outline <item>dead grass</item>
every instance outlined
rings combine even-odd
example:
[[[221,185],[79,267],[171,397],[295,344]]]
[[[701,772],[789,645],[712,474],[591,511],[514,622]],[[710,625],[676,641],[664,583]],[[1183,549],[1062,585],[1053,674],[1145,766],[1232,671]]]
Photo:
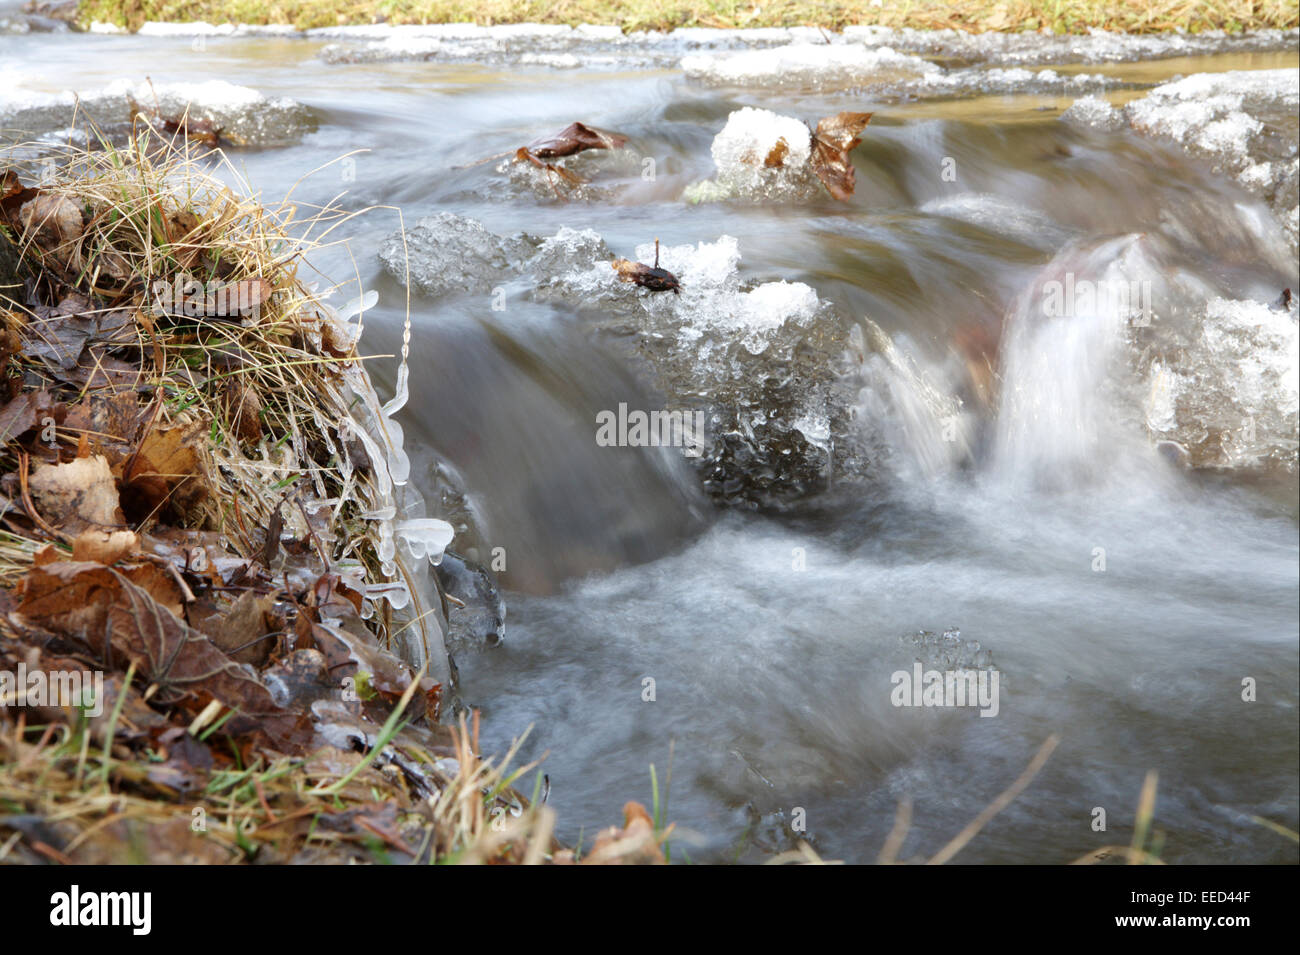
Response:
[[[1083,32],[1091,28],[1140,33],[1182,29],[1192,32],[1220,29],[1232,32],[1265,28],[1294,28],[1300,21],[1295,0],[919,0],[903,3],[888,0],[876,6],[869,0],[824,3],[811,0],[772,0],[756,4],[722,0],[370,0],[82,0],[79,16],[83,22],[104,21],[134,28],[148,20],[292,24],[304,28],[385,21],[397,24],[469,22],[482,23],[616,24],[626,31],[672,29],[678,27],[723,27],[732,28],[810,25],[836,30],[849,25],[875,25],[929,29],[951,28],[970,32],[1045,30],[1061,33]]]
[[[479,752],[477,714],[451,728],[437,721],[442,688],[388,654],[397,627],[425,627],[427,614],[417,602],[402,619],[382,602],[362,621],[360,594],[367,584],[412,580],[426,567],[408,567],[392,549],[394,486],[389,464],[398,450],[356,348],[361,331],[325,304],[331,283],[311,284],[306,260],[349,215],[327,207],[301,222],[291,198],[266,206],[221,153],[154,119],[141,116],[125,147],[101,139],[94,148],[14,147],[0,171],[4,252],[16,252],[22,281],[0,288],[0,420],[0,673],[60,674],[99,671],[106,687],[98,707],[0,696],[0,862],[112,863],[381,862],[526,864],[579,861],[553,840],[554,816],[539,797],[540,775],[531,800],[514,788],[535,766],[515,766],[518,744],[496,761]],[[40,514],[29,479],[92,461],[101,462],[117,512],[78,531],[84,488]],[[225,288],[253,282],[259,291],[250,310],[233,315],[161,308],[155,283],[180,277]],[[661,832],[631,803],[623,828],[605,829],[583,862],[663,861]],[[217,633],[236,616],[232,591],[269,600],[254,634],[277,639],[259,664],[237,667]],[[32,597],[35,578],[97,576],[94,589]],[[235,565],[231,574],[192,565],[189,548],[205,541]],[[201,633],[191,586],[219,610]],[[285,701],[249,713],[241,708],[268,698],[272,669]],[[153,471],[149,440],[180,433]],[[162,572],[163,588],[136,587],[123,574]],[[331,619],[356,612],[352,623],[325,629],[319,601],[332,601]],[[431,667],[443,651],[436,625],[424,651]],[[356,697],[340,694],[333,673],[355,675]],[[140,490],[148,508],[128,514],[130,490]],[[171,669],[188,661],[191,675],[176,683]],[[127,541],[109,555],[101,537]],[[337,596],[345,578],[355,598]]]
[[[406,745],[390,746],[379,766],[358,754],[327,750],[307,759],[258,755],[247,765],[233,763],[185,778],[172,765],[121,744],[107,746],[85,719],[29,725],[21,718],[0,723],[0,864],[22,862],[77,864],[180,864],[402,862],[422,864],[491,863],[520,864],[550,861],[555,851],[552,810],[517,797],[509,785],[532,767],[511,768],[477,756],[477,726],[468,727],[464,719],[451,732],[451,750],[443,757]],[[393,757],[418,761],[439,788],[425,792],[396,770]],[[173,787],[190,784],[188,792]]]
[[[386,420],[356,351],[361,321],[344,322],[323,302],[335,287],[305,270],[304,255],[324,244],[348,216],[334,209],[319,209],[305,222],[290,199],[266,206],[223,154],[140,124],[139,133],[126,148],[62,149],[40,191],[53,208],[80,209],[85,231],[58,243],[39,243],[29,235],[17,243],[20,254],[32,269],[52,275],[96,302],[99,314],[128,312],[140,359],[135,369],[103,367],[87,386],[125,383],[154,398],[155,423],[203,429],[202,439],[187,442],[197,458],[195,477],[209,492],[172,510],[185,526],[224,533],[242,556],[251,556],[258,528],[266,528],[274,511],[284,513],[287,527],[311,538],[329,568],[356,568],[370,583],[403,578],[418,595],[417,570],[382,552],[386,523],[362,518],[394,503],[384,455],[393,448],[384,431]],[[258,284],[262,291],[254,320],[158,320],[152,283],[183,278],[216,285]],[[35,543],[12,534],[0,539],[0,584],[24,570]],[[57,385],[59,376],[30,355],[18,355],[24,374]],[[381,613],[371,623],[382,644],[387,645],[394,620]],[[327,502],[329,519],[311,523],[304,503]],[[0,447],[0,472],[16,469],[15,445]],[[76,429],[62,429],[57,440],[76,446]],[[9,310],[7,322],[18,323],[21,310]],[[144,522],[145,529],[162,518],[159,513]]]

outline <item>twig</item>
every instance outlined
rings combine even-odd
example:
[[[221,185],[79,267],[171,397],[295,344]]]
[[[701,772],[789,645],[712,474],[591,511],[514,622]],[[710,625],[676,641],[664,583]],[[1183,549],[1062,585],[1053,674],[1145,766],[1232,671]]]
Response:
[[[1027,767],[1012,785],[997,797],[969,824],[960,833],[929,860],[928,865],[941,865],[950,860],[976,836],[988,822],[1009,805],[1033,780],[1059,743],[1059,737],[1053,734],[1044,742]]]
[[[899,802],[896,812],[894,824],[878,856],[878,864],[885,865],[896,864],[898,855],[910,827],[912,811],[912,803],[910,797],[905,797]]]

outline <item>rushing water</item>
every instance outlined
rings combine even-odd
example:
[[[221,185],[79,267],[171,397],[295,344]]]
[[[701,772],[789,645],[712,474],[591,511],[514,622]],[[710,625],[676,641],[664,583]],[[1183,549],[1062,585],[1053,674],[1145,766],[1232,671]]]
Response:
[[[1297,285],[1294,263],[1253,231],[1261,206],[1171,145],[1074,127],[1058,118],[1078,93],[1052,89],[916,101],[898,95],[704,88],[671,69],[557,70],[431,62],[325,64],[317,41],[264,37],[211,39],[197,52],[188,39],[37,34],[0,36],[0,75],[31,90],[94,90],[122,77],[166,82],[223,79],[307,104],[319,125],[294,145],[234,153],[250,181],[269,198],[293,189],[300,204],[400,207],[407,223],[444,209],[475,218],[497,233],[553,234],[562,226],[594,228],[619,255],[656,236],[674,245],[737,237],[747,279],[804,281],[850,316],[870,316],[914,370],[957,391],[972,354],[955,342],[987,341],[1003,381],[999,395],[966,386],[965,454],[954,455],[895,379],[867,379],[861,406],[889,460],[870,481],[847,481],[780,516],[718,511],[707,502],[687,461],[672,453],[595,447],[593,418],[601,408],[653,406],[654,392],[626,348],[585,311],[534,301],[512,283],[504,311],[491,311],[486,297],[413,298],[413,399],[402,417],[424,483],[435,455],[453,465],[471,492],[490,543],[508,553],[506,641],[498,648],[458,656],[464,702],[482,709],[485,748],[500,749],[532,725],[524,757],[542,756],[565,840],[618,820],[625,799],[649,800],[651,764],[671,778],[666,814],[680,826],[674,846],[694,859],[757,859],[795,844],[788,825],[801,807],[812,844],[827,857],[869,862],[885,841],[901,798],[914,803],[904,857],[930,856],[1016,777],[1049,733],[1063,740],[1040,777],[958,857],[969,862],[1065,862],[1104,844],[1127,843],[1144,773],[1159,770],[1157,822],[1168,861],[1295,862],[1296,846],[1249,820],[1257,815],[1297,828],[1297,533],[1294,477],[1180,471],[1111,402],[1115,339],[1104,320],[1045,323],[1018,298],[1041,268],[1164,279],[1176,271],[1208,294],[1260,298]],[[853,107],[878,112],[856,154],[859,190],[851,203],[683,205],[685,185],[713,174],[708,146],[731,112],[749,104],[809,119]],[[492,164],[460,168],[578,120],[629,134],[641,155],[659,157],[653,182],[632,175],[617,202],[565,203],[504,193]],[[890,677],[919,659],[934,667],[945,653],[989,656],[1001,676],[999,713],[893,707]],[[406,295],[374,256],[398,216],[380,208],[343,229],[351,248],[323,250],[315,263],[334,278],[355,273],[382,298],[366,320],[370,351],[395,351]],[[1294,50],[1086,67],[1130,84],[1156,84],[1178,73],[1296,66]],[[1107,809],[1109,832],[1092,831],[1093,807]],[[1243,678],[1257,680],[1257,702],[1241,701]],[[955,183],[938,174],[946,157],[961,171]],[[1116,103],[1138,94],[1122,85],[1109,92]],[[353,160],[304,175],[355,149]]]

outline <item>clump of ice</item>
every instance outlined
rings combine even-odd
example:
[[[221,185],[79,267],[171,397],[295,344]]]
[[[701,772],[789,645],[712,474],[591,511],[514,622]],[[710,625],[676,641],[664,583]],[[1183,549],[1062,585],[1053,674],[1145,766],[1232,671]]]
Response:
[[[591,265],[593,287],[609,277],[603,273],[610,269],[608,263],[615,257],[600,235],[591,229],[576,229],[566,226],[560,228],[556,234],[542,239],[533,258],[527,265],[541,283],[557,276],[562,275],[580,265]]]
[[[740,255],[737,239],[726,234],[714,242],[660,248],[660,265],[677,275],[682,284],[682,294],[673,303],[658,295],[650,307],[655,313],[671,311],[679,339],[684,343],[739,344],[752,355],[762,354],[781,334],[788,322],[794,327],[810,321],[823,305],[814,290],[805,284],[782,281],[765,283],[750,289],[741,287],[738,271]],[[638,261],[652,263],[655,255],[654,244],[639,245],[634,252]]]
[[[1264,126],[1245,109],[1247,98],[1289,99],[1293,105],[1299,81],[1294,71],[1278,70],[1253,73],[1200,74],[1156,87],[1144,97],[1129,104],[1124,111],[1130,123],[1138,131],[1174,139],[1189,148],[1235,165],[1248,158],[1250,142]]]
[[[77,92],[66,88],[58,92],[26,86],[19,77],[0,86],[0,126],[38,136],[72,128],[74,119],[81,124],[91,121],[111,137],[123,135],[128,129],[132,99],[145,113],[157,109],[165,119],[207,120],[221,132],[226,144],[268,146],[292,144],[317,127],[315,116],[305,105],[286,97],[269,98],[252,88],[220,80],[152,84],[125,79],[115,80],[98,89]]]
[[[1115,131],[1122,128],[1126,125],[1122,112],[1114,107],[1101,97],[1090,95],[1078,99],[1062,113],[1061,119],[1075,125],[1108,131]]]
[[[681,60],[681,68],[689,78],[714,85],[831,87],[884,85],[940,72],[939,67],[918,57],[899,53],[888,47],[871,48],[858,44],[801,43],[764,50],[752,50],[731,54],[704,53],[688,55]]]
[[[1030,70],[1022,68],[1008,68],[979,66],[930,73],[903,87],[902,91],[912,95],[922,96],[1031,93],[1058,94],[1080,93],[1090,90],[1097,90],[1116,85],[1115,81],[1101,74],[1061,74],[1051,69]]]
[[[454,530],[450,524],[443,520],[430,518],[415,518],[397,521],[394,527],[395,534],[404,539],[413,556],[417,558],[426,558],[436,565],[441,561],[444,551],[453,538]]]
[[[1116,81],[1100,74],[1059,73],[1054,70],[980,65],[945,69],[932,62],[888,46],[864,44],[847,39],[840,42],[790,45],[767,50],[752,50],[739,53],[697,53],[682,58],[681,67],[691,79],[707,84],[754,87],[872,90],[880,94],[888,90],[907,96],[944,96],[975,93],[1080,92],[1116,85]]]
[[[382,245],[379,253],[382,263],[392,276],[405,283],[409,272],[412,286],[427,294],[438,295],[459,292],[486,292],[511,277],[521,258],[532,251],[531,243],[523,236],[503,237],[488,231],[480,222],[447,212],[442,212],[421,220],[406,232],[404,241],[400,232],[389,237]]]
[[[741,257],[737,240],[730,235],[724,235],[714,242],[701,242],[695,245],[664,246],[659,249],[660,265],[676,274],[683,283],[692,288],[721,288],[736,279],[738,267]],[[655,256],[655,246],[652,242],[636,246],[635,255],[639,261],[652,263]]]
[[[1064,474],[1105,476],[1126,453],[1147,454],[1145,437],[1191,467],[1296,469],[1300,373],[1300,313],[1294,300],[1286,310],[1241,297],[1173,243],[1157,234],[1133,234],[1070,244],[1034,276],[1008,316],[1001,351],[1002,389],[995,460],[1011,466],[1007,473],[1057,481]]]
[[[756,200],[775,200],[808,198],[818,193],[820,186],[809,162],[811,155],[811,131],[802,121],[764,109],[746,107],[730,114],[724,127],[713,140],[711,152],[717,172],[715,178],[688,187],[685,198],[692,202],[715,201],[728,198],[744,198]],[[774,151],[783,152],[778,163]],[[773,158],[774,165],[766,164],[769,157]]]
[[[1294,303],[1289,312],[1254,301],[1217,298],[1207,302],[1196,332],[1181,346],[1147,365],[1146,421],[1154,436],[1179,442],[1193,467],[1280,467],[1293,471],[1297,468],[1297,426],[1300,419],[1300,327]]]
[[[469,24],[383,25],[325,27],[306,31],[307,38],[333,40],[322,50],[321,57],[330,62],[365,62],[428,58],[499,63],[529,63],[565,69],[575,62],[588,69],[672,67],[684,54],[700,50],[727,51],[761,49],[798,43],[824,43],[827,33],[806,27],[736,30],[689,28],[665,32],[645,31],[626,34],[616,25],[581,25],[574,27],[531,24],[480,26]]]
[[[1300,246],[1300,203],[1297,196],[1297,182],[1300,177],[1297,111],[1300,107],[1300,72],[1290,69],[1197,74],[1159,86],[1125,106],[1122,114],[1129,125],[1140,133],[1172,140],[1194,155],[1204,157],[1252,193],[1266,201],[1294,249]]]
[[[803,167],[811,155],[809,129],[799,120],[762,109],[747,107],[730,114],[727,123],[711,144],[711,154],[720,170],[761,167],[765,157],[781,143],[785,144],[786,152],[782,165],[791,168]]]
[[[620,282],[607,261],[577,261],[568,273],[546,279],[539,291],[599,310],[603,322],[635,336],[637,354],[649,362],[658,388],[672,400],[704,408],[709,415],[705,447],[698,462],[706,490],[721,501],[748,507],[781,504],[822,488],[832,472],[843,465],[848,446],[848,395],[837,387],[850,327],[845,319],[805,283],[782,281],[750,284],[740,274],[741,251],[736,238],[725,235],[712,242],[664,246],[659,249],[659,265],[675,274],[681,282],[681,295],[649,292]],[[632,257],[646,264],[654,263],[654,243],[637,245]]]
[[[1221,31],[1205,31],[1194,34],[1183,33],[1135,34],[1108,31],[1094,28],[1082,34],[1054,34],[1043,32],[1001,32],[993,30],[975,34],[956,30],[898,29],[876,26],[848,26],[842,33],[846,41],[885,45],[901,51],[973,62],[1003,65],[1029,65],[1051,63],[1085,63],[1132,62],[1182,56],[1259,51],[1281,51],[1294,48],[1297,30],[1260,30],[1229,35]]]

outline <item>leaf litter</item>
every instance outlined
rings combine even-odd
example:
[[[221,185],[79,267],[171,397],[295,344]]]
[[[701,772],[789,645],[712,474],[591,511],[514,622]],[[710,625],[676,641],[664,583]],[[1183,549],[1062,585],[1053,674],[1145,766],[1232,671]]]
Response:
[[[63,174],[37,188],[11,167],[0,180],[0,278],[0,674],[41,672],[55,679],[103,677],[96,698],[17,700],[18,687],[0,679],[0,862],[571,862],[553,837],[554,813],[512,788],[534,765],[512,767],[518,744],[498,762],[479,754],[477,714],[443,722],[442,631],[420,598],[430,586],[428,541],[407,545],[401,527],[437,530],[399,496],[405,460],[362,368],[354,331],[297,273],[304,242],[289,232],[290,211],[269,209],[211,178],[190,147],[218,145],[221,131],[152,116],[137,126],[129,148],[66,149]],[[653,861],[667,832],[646,827],[640,807],[579,861]],[[531,163],[623,145],[624,137],[576,124],[526,148]],[[656,265],[629,278],[650,289],[676,279]],[[253,291],[233,309],[223,291],[240,285]]]

